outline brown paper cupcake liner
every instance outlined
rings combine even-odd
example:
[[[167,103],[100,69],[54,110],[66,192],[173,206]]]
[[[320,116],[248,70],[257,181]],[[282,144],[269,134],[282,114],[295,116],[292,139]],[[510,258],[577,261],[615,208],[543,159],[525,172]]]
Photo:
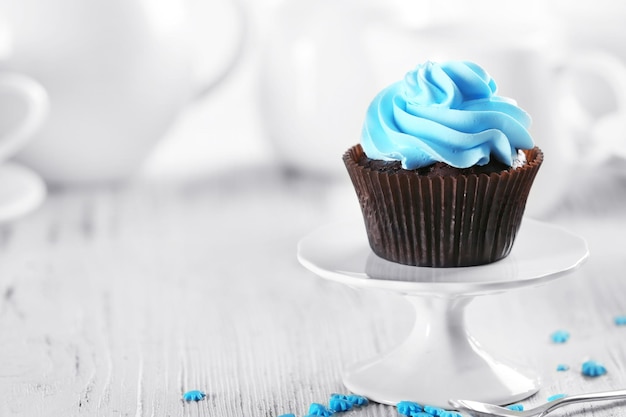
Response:
[[[427,176],[419,175],[413,171],[384,172],[362,166],[358,162],[364,154],[360,145],[355,145],[344,154],[343,158],[360,203],[370,246],[375,254],[385,259],[407,265],[441,267],[452,267],[478,265],[494,262],[508,255],[511,250],[522,219],[528,195],[537,172],[543,160],[543,154],[538,147],[525,151],[527,162],[524,166],[498,173],[474,175]]]

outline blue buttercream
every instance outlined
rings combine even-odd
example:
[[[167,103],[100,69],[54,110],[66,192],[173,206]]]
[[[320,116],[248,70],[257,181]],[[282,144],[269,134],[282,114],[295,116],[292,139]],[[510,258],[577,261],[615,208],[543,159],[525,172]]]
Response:
[[[516,158],[518,149],[530,149],[535,145],[528,131],[531,121],[529,116],[510,99],[495,95],[497,88],[495,81],[478,65],[470,62],[451,61],[440,63],[426,62],[405,75],[404,79],[391,85],[379,93],[369,106],[362,133],[361,144],[368,158],[389,161],[401,161],[404,169],[414,169],[440,162],[459,168],[488,164],[492,156],[499,161],[511,166]]]

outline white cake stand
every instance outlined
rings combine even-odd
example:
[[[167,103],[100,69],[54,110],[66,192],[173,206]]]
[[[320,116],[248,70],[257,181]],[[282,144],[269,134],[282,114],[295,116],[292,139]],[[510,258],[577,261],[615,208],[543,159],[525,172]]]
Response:
[[[589,255],[585,240],[561,228],[529,219],[524,219],[512,251],[506,258],[488,265],[457,268],[435,268],[406,266],[381,259],[370,250],[362,222],[332,224],[321,228],[302,239],[298,245],[298,260],[308,269],[320,276],[352,287],[385,290],[404,295],[415,308],[416,318],[413,330],[405,341],[392,350],[367,361],[353,365],[344,371],[343,382],[347,389],[377,402],[394,405],[406,399],[444,408],[449,407],[448,399],[455,398],[476,400],[502,405],[517,402],[537,392],[541,381],[536,373],[507,362],[484,350],[466,328],[464,316],[466,306],[476,296],[496,293],[518,288],[543,284],[576,269]]]

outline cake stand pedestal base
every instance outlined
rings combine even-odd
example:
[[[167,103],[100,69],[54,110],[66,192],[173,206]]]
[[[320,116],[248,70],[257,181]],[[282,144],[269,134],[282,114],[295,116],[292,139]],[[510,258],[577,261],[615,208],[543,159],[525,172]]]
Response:
[[[427,404],[444,408],[449,407],[448,400],[452,398],[469,398],[501,405],[516,402],[528,397],[538,391],[540,384],[539,376],[530,370],[515,366],[486,352],[470,334],[464,324],[465,308],[472,297],[442,298],[408,297],[416,311],[416,319],[413,330],[404,342],[392,350],[368,361],[352,365],[343,374],[344,385],[351,391],[367,397],[376,402],[394,405],[403,400],[426,400]]]

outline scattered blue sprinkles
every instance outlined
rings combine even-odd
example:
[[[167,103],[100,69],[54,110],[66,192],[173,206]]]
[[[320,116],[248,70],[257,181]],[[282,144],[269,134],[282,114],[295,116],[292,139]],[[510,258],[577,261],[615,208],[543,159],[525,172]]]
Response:
[[[354,407],[358,407],[367,406],[369,403],[369,401],[366,397],[358,395],[347,395],[347,400],[351,402]]]
[[[331,394],[329,402],[329,409],[334,412],[343,412],[351,410],[354,407],[361,407],[369,404],[368,399],[362,396],[358,395],[348,395],[338,394],[334,393],[336,394]]]
[[[307,417],[330,417],[335,413],[348,411],[356,407],[361,407],[369,404],[369,400],[365,397],[358,395],[331,394],[328,408],[322,404],[314,403],[310,405]],[[396,406],[398,413],[404,416],[411,417],[464,417],[456,411],[446,410],[433,406],[421,405],[412,401],[400,401]],[[606,368],[598,362],[593,360],[588,360],[582,364],[582,374],[586,376],[595,377],[603,375],[607,373]],[[570,332],[563,330],[557,330],[550,335],[552,342],[560,344],[568,341],[570,337]],[[192,390],[183,394],[184,401],[202,401],[206,396],[204,392],[197,390]],[[620,326],[626,326],[626,315],[619,315],[614,318],[615,325]],[[524,411],[524,406],[518,403],[507,406],[506,408],[515,411]],[[554,401],[566,397],[566,394],[556,394],[547,398],[547,401]],[[566,371],[571,368],[565,364],[557,364],[556,371]],[[280,417],[296,417],[295,414],[289,413],[277,416]]]
[[[317,403],[312,403],[309,408],[308,414],[311,416],[330,417],[333,413],[332,411],[325,406],[321,404]]]
[[[432,406],[425,405],[424,407],[424,411],[432,416],[442,417],[443,413],[447,410],[444,410],[440,408]],[[452,416],[447,416],[450,417]]]
[[[396,406],[398,413],[402,415],[411,417],[414,413],[424,412],[424,407],[416,402],[408,401],[400,401]]]
[[[312,403],[309,408],[308,413],[305,417],[329,417],[336,413],[348,411],[356,407],[361,407],[369,404],[369,400],[365,397],[358,395],[346,395],[334,393],[330,397],[328,407],[319,403]],[[295,417],[296,414],[288,413],[277,416],[280,417]]]
[[[562,330],[558,330],[553,333],[550,336],[553,343],[564,343],[568,341],[570,337],[570,333],[568,331]]]
[[[396,404],[396,407],[399,414],[409,417],[463,417],[462,414],[452,410],[446,410],[437,407],[426,405],[421,405],[415,402],[409,401],[402,401]]]
[[[582,374],[591,377],[595,377],[603,375],[607,373],[606,367],[600,363],[596,361],[592,360],[588,360],[582,364]]]
[[[353,404],[346,398],[342,398],[341,396],[333,396],[329,401],[329,408],[334,412],[343,412],[351,410],[353,408]]]
[[[440,417],[463,417],[459,412],[447,410],[443,410],[440,414],[437,415]]]
[[[183,394],[183,400],[188,401],[199,401],[203,400],[206,396],[207,395],[203,392],[198,390],[190,390],[192,391],[188,391]]]
[[[570,367],[568,365],[564,364],[558,364],[556,368],[557,371],[566,371],[570,369]]]

